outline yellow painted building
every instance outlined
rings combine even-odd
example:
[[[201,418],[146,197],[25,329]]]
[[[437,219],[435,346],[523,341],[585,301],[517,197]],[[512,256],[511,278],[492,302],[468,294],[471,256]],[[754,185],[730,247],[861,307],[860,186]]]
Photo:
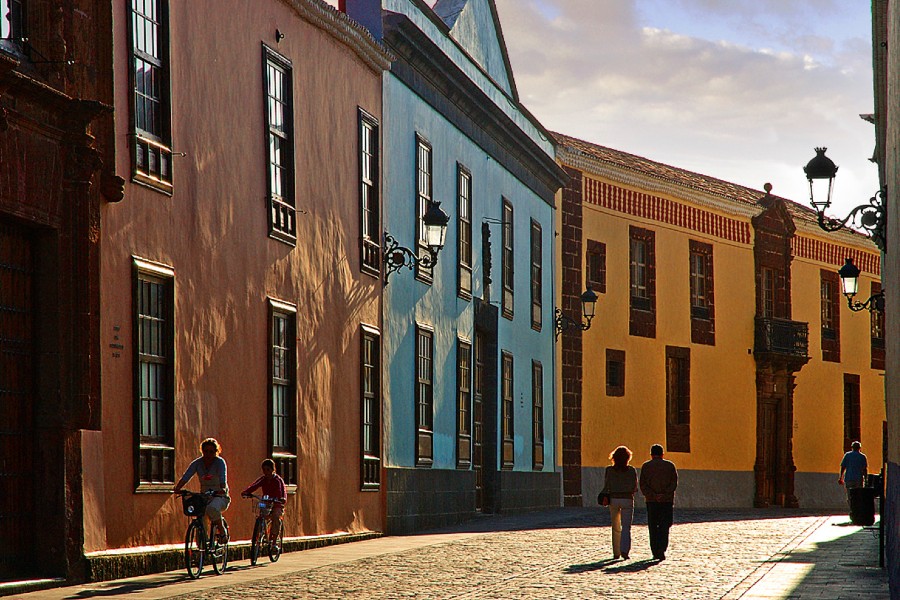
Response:
[[[841,292],[837,270],[849,256],[860,269],[860,297],[880,291],[880,254],[867,237],[848,231],[827,234],[817,226],[815,212],[789,200],[558,134],[558,160],[573,178],[558,200],[559,307],[570,318],[580,313],[580,293],[588,285],[600,296],[590,329],[567,328],[559,337],[559,428],[566,505],[595,505],[610,450],[623,443],[635,452],[635,467],[648,458],[650,445],[660,442],[679,469],[678,507],[800,506],[810,508],[845,506],[844,490],[837,482],[840,459],[852,440],[860,439],[872,473],[881,471],[884,412],[884,346],[882,313],[852,312]]]

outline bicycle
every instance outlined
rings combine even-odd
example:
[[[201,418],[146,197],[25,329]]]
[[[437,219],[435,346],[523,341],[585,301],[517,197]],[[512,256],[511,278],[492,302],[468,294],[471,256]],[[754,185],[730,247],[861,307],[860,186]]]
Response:
[[[204,530],[203,521],[208,503],[215,494],[213,490],[199,493],[182,490],[178,493],[182,496],[183,511],[186,516],[191,517],[185,536],[185,548],[184,552],[185,564],[190,579],[198,579],[208,558],[216,574],[221,574],[226,570],[228,559],[228,531],[226,519],[222,516],[222,526],[226,532],[226,537],[224,543],[220,542],[216,533],[216,525],[210,521],[209,534]]]
[[[283,548],[284,526],[283,522],[279,516],[280,527],[278,539],[275,543],[271,543],[271,532],[272,520],[271,513],[275,503],[274,499],[268,496],[261,496],[254,494],[248,494],[244,497],[255,500],[253,509],[257,516],[255,521],[251,546],[251,565],[256,565],[259,557],[263,552],[267,553],[271,562],[277,562],[281,556]]]

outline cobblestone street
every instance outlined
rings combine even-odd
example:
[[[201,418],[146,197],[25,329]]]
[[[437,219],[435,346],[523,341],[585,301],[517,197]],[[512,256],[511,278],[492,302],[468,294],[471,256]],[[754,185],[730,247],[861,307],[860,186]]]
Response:
[[[814,515],[795,511],[677,511],[667,560],[658,563],[650,558],[644,512],[637,510],[630,560],[612,559],[608,514],[597,509],[561,509],[555,511],[501,518],[486,517],[460,527],[425,535],[392,537],[284,555],[279,563],[250,567],[247,561],[234,562],[225,576],[203,575],[199,581],[187,581],[181,572],[27,594],[24,598],[78,598],[125,595],[131,598],[265,598],[591,598],[664,599],[859,598],[888,599],[886,572],[879,568],[877,528],[852,527],[845,516]]]

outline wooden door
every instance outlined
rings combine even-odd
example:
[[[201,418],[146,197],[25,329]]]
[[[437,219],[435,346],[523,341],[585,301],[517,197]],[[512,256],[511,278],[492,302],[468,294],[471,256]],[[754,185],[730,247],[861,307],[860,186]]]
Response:
[[[35,433],[33,419],[34,390],[33,305],[32,291],[33,270],[32,243],[27,233],[12,225],[0,223],[0,580],[20,578],[28,574],[35,564],[32,545],[34,537],[30,530],[34,527],[33,452],[32,442]]]

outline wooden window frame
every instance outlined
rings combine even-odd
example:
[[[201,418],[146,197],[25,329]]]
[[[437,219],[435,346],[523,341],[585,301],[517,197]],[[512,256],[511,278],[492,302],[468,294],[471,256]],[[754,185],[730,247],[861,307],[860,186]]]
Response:
[[[290,490],[295,490],[299,482],[298,466],[297,415],[297,309],[295,305],[268,297],[268,348],[267,352],[268,368],[267,419],[268,441],[268,449],[279,473]],[[285,390],[283,414],[276,414],[275,397],[277,390]],[[285,418],[286,430],[279,432],[275,424],[276,419]],[[285,322],[285,329],[283,333],[276,332],[276,323],[282,318]],[[286,443],[282,444],[278,443],[282,437]],[[276,363],[284,364],[280,369]]]
[[[295,156],[293,120],[294,111],[292,62],[288,59],[263,43],[263,92],[265,116],[266,177],[267,187],[269,237],[291,245],[296,245]],[[282,108],[281,127],[273,118],[273,112],[270,108],[273,101]],[[280,72],[282,85],[280,91],[269,75],[272,70]],[[275,143],[279,144],[279,154],[272,153]],[[279,181],[282,187],[277,189]],[[272,96],[273,89],[276,95]]]
[[[776,296],[777,298],[776,288],[778,277],[776,269],[769,267],[761,267],[760,272],[760,316],[767,318],[776,318]]]
[[[536,220],[531,219],[530,234],[530,281],[531,303],[531,326],[533,330],[540,331],[542,327],[543,264],[543,250],[542,227]]]
[[[587,240],[586,265],[586,286],[592,289],[595,293],[600,294],[606,293],[606,244],[593,240]]]
[[[884,336],[885,328],[885,318],[884,311],[872,310],[870,313],[870,345],[871,361],[870,366],[872,369],[885,370],[885,340]],[[870,298],[882,292],[882,286],[880,282],[871,281]]]
[[[544,466],[544,417],[543,386],[543,370],[541,361],[532,360],[532,367],[532,469],[536,471],[542,471]]]
[[[472,298],[473,266],[472,191],[472,173],[463,165],[457,162],[457,226],[458,238],[457,251],[458,263],[457,276],[459,297],[469,300]]]
[[[457,343],[457,452],[457,469],[467,469],[471,467],[472,461],[472,402],[474,366],[473,362],[472,343],[459,337]]]
[[[852,442],[857,441],[861,441],[861,399],[860,376],[857,374],[844,373],[843,380],[844,385],[843,396],[843,422],[844,452],[850,451]]]
[[[820,306],[822,361],[841,362],[840,341],[840,289],[841,284],[837,273],[831,270],[820,269]]]
[[[669,452],[690,452],[690,348],[666,346],[666,445]]]
[[[154,189],[170,196],[173,190],[172,161],[171,112],[169,37],[169,0],[156,0],[157,14],[146,15],[138,11],[137,0],[129,2],[127,25],[129,49],[129,86],[131,177],[134,182]],[[145,67],[141,78],[136,64],[139,60]],[[143,25],[141,36],[136,29],[138,24]],[[152,48],[153,52],[146,51],[148,43]],[[155,39],[150,40],[155,31]]]
[[[606,349],[606,366],[605,370],[606,378],[606,395],[612,397],[625,397],[625,392],[626,354],[624,350]],[[617,382],[612,374],[615,369],[618,373],[618,380]]]
[[[381,337],[378,329],[363,324],[361,328],[360,365],[360,483],[362,490],[376,490],[380,488],[381,478],[381,407],[382,399],[381,376]]]
[[[503,317],[512,320],[514,316],[514,282],[515,272],[513,251],[514,241],[514,209],[512,203],[507,199],[503,197],[502,202],[501,222],[502,240],[501,269],[502,291],[502,308],[501,312]]]
[[[416,437],[415,441],[416,455],[416,467],[431,467],[434,461],[433,443],[434,433],[434,333],[433,329],[417,323],[416,328],[415,381],[415,392],[414,396],[416,421]],[[424,340],[428,340],[428,348],[424,347]]]
[[[691,338],[692,343],[710,345],[715,345],[715,305],[713,255],[713,245],[695,240],[689,240],[689,259]]]
[[[433,201],[433,182],[434,178],[433,161],[433,146],[422,134],[416,133],[415,138],[415,175],[416,207],[415,236],[417,253],[420,258],[428,255],[430,251],[426,242],[425,233],[424,216]],[[433,280],[433,267],[425,267],[416,264],[415,275],[418,280],[430,284]]]
[[[655,231],[634,226],[629,226],[629,270],[630,276],[629,295],[630,299],[629,308],[629,334],[633,336],[656,338],[656,320]],[[637,248],[642,248],[643,257],[637,256]]]
[[[358,108],[358,146],[360,195],[359,199],[360,213],[360,263],[362,272],[376,277],[380,277],[382,263],[381,246],[382,233],[381,220],[380,159],[380,130],[378,120],[362,108]]]
[[[134,483],[136,491],[170,491],[175,484],[175,451],[176,437],[175,414],[176,399],[175,368],[176,361],[174,341],[175,335],[175,272],[171,267],[132,256],[133,282],[133,325],[134,463]],[[157,420],[165,430],[158,436],[144,436],[143,424],[144,404],[143,390],[151,389],[150,383],[144,383],[143,373],[150,370],[149,365],[161,365],[162,375],[165,379],[163,385],[166,389],[162,401],[163,418]],[[161,293],[156,296],[163,305],[156,314],[144,314],[144,284],[159,286]],[[160,332],[163,339],[158,342],[158,353],[145,352],[145,339],[154,322],[160,323]]]
[[[513,355],[505,350],[501,352],[501,413],[500,417],[501,441],[501,469],[509,470],[514,468],[514,452],[515,434],[514,411],[514,368]]]

